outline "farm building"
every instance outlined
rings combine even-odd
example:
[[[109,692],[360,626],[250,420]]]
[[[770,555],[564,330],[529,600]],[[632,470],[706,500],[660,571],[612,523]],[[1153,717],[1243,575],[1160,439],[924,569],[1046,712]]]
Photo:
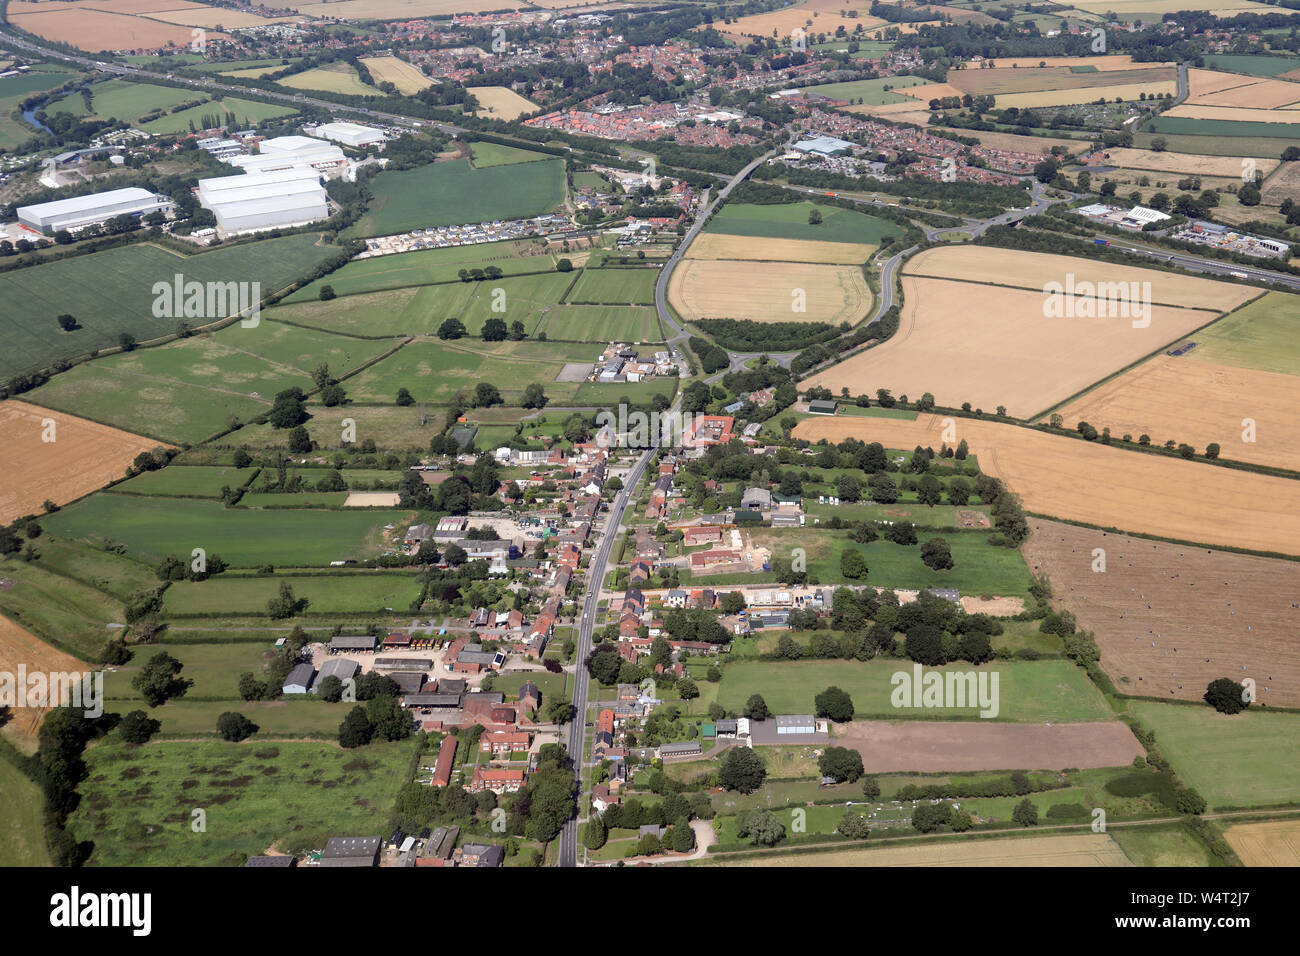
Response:
[[[335,654],[342,652],[375,652],[378,638],[368,635],[356,635],[354,636],[338,636],[331,639],[329,646],[330,653]]]
[[[812,715],[786,715],[775,717],[776,731],[777,735],[812,734],[817,733],[816,720]]]
[[[348,122],[339,121],[323,124],[315,129],[315,133],[325,139],[344,144],[344,145],[357,148],[385,142],[386,136],[382,130]]]
[[[504,862],[504,850],[500,845],[466,844],[462,849],[459,865],[465,867],[483,867],[492,868],[501,867]]]
[[[295,666],[290,672],[286,678],[282,688],[284,694],[306,694],[310,688],[315,671],[311,663],[302,663]]]
[[[688,759],[701,755],[703,751],[702,746],[698,741],[663,744],[659,750],[659,757],[665,761]]]
[[[327,841],[320,860],[320,867],[377,867],[379,850],[382,842],[381,837],[348,838],[334,837]]]
[[[63,229],[71,230],[107,221],[121,215],[141,216],[154,212],[170,212],[175,207],[170,198],[138,187],[130,187],[17,208],[17,222],[35,231],[50,234]]]
[[[816,414],[833,415],[837,412],[837,403],[833,401],[823,400],[814,400],[809,402],[808,408],[810,413]]]
[[[325,190],[316,171],[308,167],[268,172],[252,172],[240,175],[199,180],[198,196],[200,204],[214,213],[219,228],[229,234],[238,234],[306,224],[328,217],[328,204]]]
[[[359,670],[359,665],[352,661],[344,658],[336,658],[322,665],[313,687],[313,692],[320,694],[321,683],[329,676],[338,677],[342,682],[355,678]]]

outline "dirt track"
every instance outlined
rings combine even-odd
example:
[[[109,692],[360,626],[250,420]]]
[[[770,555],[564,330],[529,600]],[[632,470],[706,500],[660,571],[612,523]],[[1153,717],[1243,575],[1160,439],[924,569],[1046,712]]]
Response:
[[[983,471],[1000,479],[1021,498],[1026,511],[1180,540],[1300,555],[1300,482],[1167,457],[1128,451],[1022,427],[962,418],[951,420],[956,432],[954,444],[964,438]],[[915,421],[842,416],[805,419],[796,426],[793,437],[836,442],[851,437],[893,448],[933,447],[937,452],[943,443],[944,419],[938,415],[922,415]]]
[[[1300,707],[1300,607],[1300,564],[1138,539],[1040,520],[1031,520],[1033,534],[1022,550],[1033,573],[1046,573],[1054,586],[1053,604],[1075,614],[1081,627],[1093,631],[1101,649],[1101,666],[1123,693],[1200,700],[1209,682],[1219,677],[1255,678],[1260,704]],[[1105,573],[1093,572],[1094,548],[1105,549]]]
[[[996,770],[1060,770],[1068,767],[1082,769],[1128,765],[1144,751],[1125,723],[1105,722],[1058,724],[1029,724],[974,720],[954,722],[922,721],[854,721],[837,729],[835,743],[859,750],[866,773],[918,772],[927,773]]]

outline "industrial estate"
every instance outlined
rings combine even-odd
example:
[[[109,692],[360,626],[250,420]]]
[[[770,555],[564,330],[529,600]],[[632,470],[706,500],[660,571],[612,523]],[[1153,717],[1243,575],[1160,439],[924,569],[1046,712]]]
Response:
[[[33,867],[477,868],[1042,866],[1235,868],[1300,866],[1300,270],[1300,12],[1288,2],[788,0],[345,0],[264,5],[238,0],[8,0],[0,27],[0,786],[0,865]]]

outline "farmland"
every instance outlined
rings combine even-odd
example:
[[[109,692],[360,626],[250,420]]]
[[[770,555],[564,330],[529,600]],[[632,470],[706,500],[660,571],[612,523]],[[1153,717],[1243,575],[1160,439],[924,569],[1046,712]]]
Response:
[[[153,134],[167,134],[184,133],[190,130],[192,123],[195,128],[206,128],[214,123],[221,124],[228,122],[227,115],[234,115],[233,125],[244,126],[253,125],[267,119],[293,115],[296,111],[288,107],[228,96],[219,101],[212,100],[179,112],[169,114],[143,124],[143,129]]]
[[[20,666],[30,673],[59,674],[80,674],[90,670],[81,661],[43,641],[7,617],[0,615],[0,673],[16,675]],[[26,749],[35,742],[38,730],[48,707],[24,706],[11,710],[11,718],[3,725],[6,736],[19,742]],[[9,768],[9,764],[0,759],[0,769]],[[5,569],[4,565],[0,565],[0,575]]]
[[[766,238],[715,233],[703,233],[688,248],[687,258],[706,259],[799,262],[835,264],[860,264],[866,262],[877,249],[874,244],[800,239]]]
[[[714,234],[763,238],[812,240],[877,245],[898,231],[892,223],[851,210],[805,202],[772,205],[728,203],[710,221],[705,235]],[[815,225],[808,223],[809,215],[814,210],[821,212],[822,222]]]
[[[737,866],[816,867],[1119,867],[1131,865],[1115,840],[1108,834],[1057,835],[1018,838],[973,838],[949,840],[921,845],[843,849],[776,856],[752,855],[733,860],[712,860],[710,864]]]
[[[746,36],[769,37],[776,33],[784,43],[795,29],[804,29],[811,33],[834,33],[839,26],[852,33],[859,25],[865,30],[884,25],[886,21],[868,15],[871,4],[862,0],[847,0],[843,3],[832,0],[807,0],[801,4],[771,12],[742,17],[729,24],[719,25],[718,30],[735,40]],[[856,15],[850,18],[842,15],[851,9]]]
[[[0,612],[9,622],[6,627],[18,626],[22,632],[10,632],[5,645],[13,652],[36,654],[36,662],[65,664],[70,654],[91,663],[101,660],[105,644],[113,634],[107,625],[122,622],[122,605],[107,594],[41,567],[39,562],[25,562],[11,555],[0,563],[0,576],[13,583],[0,590]],[[29,644],[25,635],[39,639],[35,645]]]
[[[1108,166],[1190,176],[1234,178],[1239,182],[1242,171],[1242,160],[1238,157],[1197,155],[1177,152],[1117,147],[1105,150],[1104,162]],[[1267,176],[1279,166],[1279,160],[1255,157],[1256,170]]]
[[[1136,539],[1033,518],[1031,537],[1023,548],[1032,572],[1049,576],[1058,606],[1077,615],[1080,627],[1094,632],[1101,651],[1101,665],[1122,693],[1200,701],[1209,682],[1224,675],[1251,676],[1258,682],[1258,699],[1267,706],[1300,707],[1300,652],[1292,638],[1300,621],[1300,613],[1291,603],[1300,591],[1300,565],[1292,562]],[[1096,573],[1092,566],[1098,547],[1104,551],[1106,573]]]
[[[8,761],[0,760],[0,789],[8,797],[5,819],[0,824],[0,866],[11,867],[50,866],[43,827],[42,808],[43,797],[37,785]]]
[[[14,25],[37,36],[92,52],[104,50],[145,49],[164,47],[188,48],[192,38],[191,27],[179,22],[168,22],[157,14],[161,11],[180,8],[207,9],[199,5],[190,5],[180,0],[157,0],[153,2],[124,5],[113,0],[79,0],[75,2],[57,2],[50,0],[31,2],[17,1],[8,6],[7,17]],[[214,34],[211,38],[225,38],[226,34]]]
[[[204,94],[191,90],[152,85],[123,80],[111,80],[89,86],[92,96],[89,112],[79,91],[72,93],[44,107],[50,116],[64,111],[76,116],[92,116],[104,119],[113,118],[134,123],[141,117],[156,111],[207,98]]]
[[[178,318],[156,318],[153,312],[155,282],[171,282],[175,273],[183,273],[186,281],[227,282],[234,278],[261,283],[266,293],[279,289],[338,253],[337,248],[318,244],[313,234],[249,243],[185,257],[152,244],[141,243],[5,273],[0,278],[0,327],[7,345],[0,359],[0,378],[42,368],[60,358],[71,358],[118,345],[122,332],[143,341],[174,333]],[[75,317],[78,327],[69,332],[62,331],[55,318],[66,313]],[[189,322],[195,326],[223,318],[237,310],[234,306],[221,314]]]
[[[263,320],[256,328],[244,329],[238,322],[220,331],[188,337],[159,347],[108,356],[60,374],[26,396],[34,402],[74,414],[94,415],[100,421],[169,441],[198,441],[269,411],[273,395],[288,386],[311,387],[310,369],[322,362],[329,364],[335,375],[342,375],[392,348],[385,340],[364,341]]]
[[[1015,550],[990,546],[985,532],[959,532],[945,534],[956,563],[952,569],[940,572],[929,569],[921,562],[919,549],[900,546],[882,539],[863,546],[850,542],[847,536],[820,528],[766,529],[752,533],[754,545],[779,551],[797,547],[805,549],[809,571],[824,582],[843,581],[840,571],[840,553],[849,547],[861,552],[868,566],[872,585],[913,590],[928,587],[955,588],[967,594],[1009,596],[1023,595],[1028,582],[1024,561]],[[897,520],[902,510],[888,507],[881,510],[883,520]],[[849,514],[831,509],[847,518]]]
[[[269,601],[276,596],[281,583],[289,583],[297,597],[308,601],[306,613],[315,614],[380,612],[390,610],[401,613],[420,595],[420,586],[411,574],[380,572],[295,576],[290,572],[269,576],[247,576],[221,575],[202,582],[175,582],[164,594],[164,613],[173,616],[210,615],[214,614],[257,615],[264,614]]]
[[[581,304],[648,305],[653,303],[654,287],[659,275],[659,270],[651,268],[624,268],[611,267],[603,269],[584,269],[566,298],[567,302]]]
[[[408,519],[409,512],[377,510],[340,511],[227,509],[215,501],[100,495],[83,500],[43,520],[49,531],[66,537],[94,541],[110,539],[124,546],[126,555],[153,565],[169,554],[189,554],[195,546],[219,555],[233,567],[257,567],[267,564],[295,567],[324,567],[334,560],[371,558],[392,546],[383,533],[383,525]]]
[[[68,824],[74,835],[96,842],[90,865],[234,865],[271,847],[291,852],[323,847],[325,839],[340,832],[362,832],[389,812],[410,757],[410,744],[380,743],[356,754],[326,743],[299,742],[251,743],[236,747],[222,742],[155,742],[139,749],[107,740],[86,753],[90,778],[79,787],[84,799]],[[196,838],[187,808],[198,805],[207,809],[207,830]],[[293,815],[285,815],[284,807],[293,806]]]
[[[899,332],[883,343],[811,377],[806,383],[839,392],[843,386],[867,395],[877,386],[915,397],[929,391],[942,406],[957,407],[966,402],[984,410],[1004,406],[1011,415],[1026,417],[1046,409],[1105,376],[1213,320],[1217,312],[1151,305],[1143,328],[1133,312],[1097,318],[1071,318],[1070,310],[1083,314],[1092,305],[1098,312],[1115,311],[1106,299],[1078,296],[1062,303],[1061,315],[1047,316],[1048,296],[1042,291],[904,275],[904,308]],[[977,295],[982,306],[974,315],[966,306]],[[1082,339],[1078,332],[1086,325],[1091,334]],[[949,247],[952,252],[967,251],[966,247]]]
[[[641,306],[559,305],[547,311],[538,329],[552,341],[605,343],[613,341],[638,342],[657,342],[664,338],[653,308]]]
[[[259,471],[254,468],[237,469],[232,466],[187,466],[174,463],[168,467],[157,471],[145,472],[111,489],[112,493],[170,497],[194,497],[219,498],[223,487],[239,488],[247,484]]]
[[[1169,439],[1189,443],[1202,452],[1210,442],[1221,445],[1221,457],[1300,471],[1300,425],[1294,415],[1294,399],[1300,384],[1296,377],[1160,355],[1072,401],[1060,411],[1068,425],[1084,420],[1098,429],[1109,427],[1114,436],[1149,434],[1153,443],[1160,445]],[[1248,435],[1242,428],[1245,418],[1255,422],[1255,430]],[[1203,396],[1216,395],[1215,401],[1205,402]]]
[[[873,298],[861,269],[856,266],[690,259],[682,262],[674,271],[669,284],[669,297],[681,315],[689,321],[711,318],[740,318],[763,322],[819,322],[856,324],[868,315]]]
[[[1196,334],[1194,339],[1197,344],[1186,356],[1194,360],[1286,375],[1294,374],[1300,363],[1300,296],[1276,292],[1270,292]]]
[[[837,730],[836,743],[859,751],[867,773],[889,773],[907,771],[923,773],[992,770],[1060,770],[1066,768],[1086,769],[1129,765],[1145,752],[1126,724],[1118,721],[1078,723],[1017,724],[985,720],[958,722],[916,721],[853,721]],[[906,712],[896,711],[897,716],[906,716]]]
[[[1285,867],[1300,867],[1300,822],[1292,820],[1237,824],[1226,828],[1224,837],[1246,866]]]
[[[342,296],[444,282],[457,281],[460,269],[496,266],[507,276],[554,270],[556,258],[548,254],[538,255],[525,243],[499,242],[479,245],[414,251],[400,254],[353,260],[327,276],[304,287],[284,299],[285,304],[319,300],[320,288],[329,284],[338,296]]]
[[[1035,513],[1180,540],[1294,555],[1300,526],[1300,491],[1291,480],[1239,472],[1183,460],[1136,453],[1025,428],[964,419],[957,421],[957,434],[979,458],[983,471],[1003,480],[1009,489],[1020,496],[1026,509]],[[807,419],[794,428],[794,437],[838,441],[850,436],[883,443],[888,447],[941,446],[943,427],[939,416],[921,416],[915,421],[839,417]],[[1105,496],[1099,496],[1096,475],[1105,475]],[[1163,490],[1158,500],[1150,496],[1152,486]]]
[[[1132,700],[1127,710],[1155,733],[1160,748],[1178,774],[1203,795],[1211,807],[1246,807],[1293,803],[1300,799],[1300,763],[1278,757],[1292,750],[1296,734],[1300,732],[1300,713],[1271,713],[1255,708],[1234,716],[1221,715],[1207,705],[1197,706]]]
[[[408,62],[397,57],[389,55],[380,57],[364,57],[359,60],[369,70],[377,84],[391,81],[402,94],[414,95],[430,85],[432,81],[417,68]]]
[[[296,1],[286,4],[289,8],[307,16],[355,19],[405,19],[476,12],[501,9],[501,0],[328,0],[328,2],[314,0]]]
[[[345,62],[337,62],[290,75],[277,81],[279,85],[295,89],[363,96],[379,94],[377,88],[363,83],[354,68]]]
[[[521,320],[529,334],[535,333],[541,315],[561,300],[574,277],[570,274],[551,272],[537,275],[472,283],[455,282],[351,296],[344,301],[304,302],[269,311],[266,317],[338,333],[370,337],[433,334],[446,318],[460,318],[470,336],[478,336],[488,318],[503,318],[509,323]],[[505,312],[493,311],[503,293]]]
[[[41,513],[43,502],[50,500],[60,506],[85,495],[122,476],[137,454],[153,450],[159,444],[150,439],[16,400],[0,401],[0,432],[6,435],[6,478],[0,493],[0,522],[7,523],[20,516]]]
[[[1119,97],[1137,99],[1138,91],[1171,91],[1176,75],[1173,66],[1154,64],[1129,64],[1117,69],[1093,72],[1074,72],[1069,65],[1007,67],[1000,59],[995,69],[967,69],[949,72],[947,84],[962,93],[995,95],[998,106],[1051,105],[1070,102],[1088,102],[1103,96],[1110,100]],[[1043,96],[1048,101],[1043,103],[1025,102],[1023,97]],[[1084,95],[1082,99],[1070,99],[1075,93]],[[1132,97],[1125,95],[1131,89]]]
[[[62,72],[33,72],[26,75],[0,79],[0,148],[9,149],[30,139],[35,131],[34,127],[12,115],[17,107],[33,93],[52,89],[73,78],[74,74]]]
[[[881,105],[908,101],[908,96],[893,91],[925,85],[929,82],[921,77],[891,76],[878,79],[826,84],[807,88],[811,92],[852,103],[860,101],[871,105]]]
[[[879,659],[866,662],[851,661],[737,662],[725,667],[717,699],[722,706],[739,712],[753,693],[762,694],[772,714],[812,714],[814,697],[831,685],[840,687],[852,697],[858,718],[898,719],[900,712],[891,704],[891,676],[899,670],[911,675],[911,662]],[[1081,669],[1067,661],[1015,662],[998,661],[984,666],[999,673],[1001,707],[996,722],[1090,722],[1110,719],[1111,714],[1104,700]],[[994,721],[979,718],[977,708],[930,708],[925,713],[933,718],[969,719],[984,725]],[[970,665],[951,665],[929,670],[968,670]]]
[[[562,201],[564,192],[563,163],[556,159],[541,162],[475,169],[465,160],[433,164],[406,171],[381,173],[370,184],[376,200],[350,233],[360,236],[384,235],[433,226],[532,216],[549,212]]]
[[[468,87],[467,92],[473,95],[480,106],[473,113],[478,117],[510,121],[537,111],[537,105],[507,87],[497,86],[486,86],[482,87]]]

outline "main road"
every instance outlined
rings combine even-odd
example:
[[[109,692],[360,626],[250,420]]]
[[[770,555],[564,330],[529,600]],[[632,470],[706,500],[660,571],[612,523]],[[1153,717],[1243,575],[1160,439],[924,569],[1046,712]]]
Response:
[[[575,715],[569,727],[567,749],[580,783],[585,763],[585,746],[590,678],[584,664],[591,651],[600,595],[614,544],[618,538],[623,517],[647,468],[657,452],[662,437],[658,429],[652,429],[652,445],[637,458],[611,505],[598,543],[587,568],[585,592],[579,621],[575,663],[573,703]],[[711,200],[706,190],[703,208],[685,234],[682,241],[663,266],[655,288],[655,302],[659,317],[665,327],[674,330],[668,344],[680,343],[689,335],[675,320],[667,306],[666,291],[672,271],[718,206],[734,188],[776,151],[772,150],[749,163],[730,179]],[[559,865],[563,867],[577,866],[579,820],[575,817],[566,823],[560,834]],[[680,410],[680,395],[667,413],[672,421]]]

